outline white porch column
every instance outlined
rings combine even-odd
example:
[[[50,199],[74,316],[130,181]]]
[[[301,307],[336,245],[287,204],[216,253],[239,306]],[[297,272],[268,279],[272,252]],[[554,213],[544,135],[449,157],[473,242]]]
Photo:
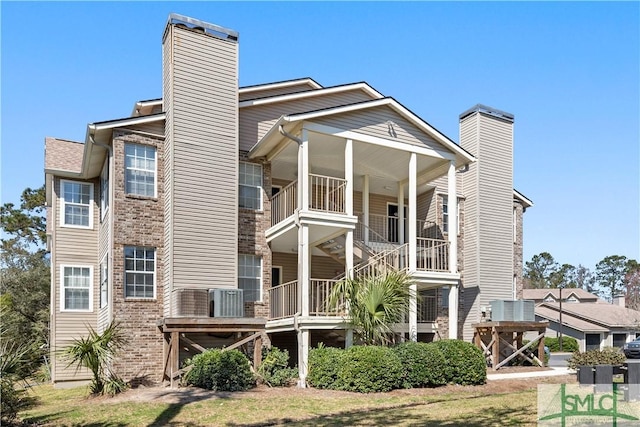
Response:
[[[308,316],[310,311],[309,306],[310,282],[310,264],[311,262],[309,242],[309,226],[306,224],[300,224],[298,231],[298,289],[299,293],[298,298],[299,304],[298,309],[303,317]]]
[[[353,142],[351,139],[347,139],[345,145],[345,152],[344,179],[346,180],[345,209],[347,215],[353,215],[353,178],[354,180],[353,171]]]
[[[310,341],[310,331],[307,329],[303,329],[298,331],[298,355],[299,375],[298,388],[306,388],[306,378],[308,374],[308,361]]]
[[[309,150],[308,131],[303,128],[301,142],[298,149],[298,198],[300,211],[301,210],[305,211],[309,209]]]
[[[449,228],[448,232],[449,250],[449,269],[451,273],[458,273],[458,214],[457,188],[456,183],[456,170],[455,161],[451,160],[448,171],[448,208]],[[449,296],[449,338],[454,339],[458,338],[457,334],[458,330],[458,286],[457,284],[450,287]]]
[[[417,228],[417,158],[416,153],[411,153],[409,161],[408,200],[409,209],[408,228],[408,246],[409,272],[411,274],[417,270],[417,238],[416,234]],[[409,325],[409,339],[412,341],[417,341],[417,285],[413,284],[410,288]]]
[[[405,238],[405,225],[404,202],[404,185],[398,181],[398,198],[397,202],[398,206],[398,243],[402,245],[402,244],[406,243]]]
[[[369,245],[369,234],[368,230],[369,224],[369,175],[364,175],[363,178],[362,201],[363,223],[365,227],[363,231],[363,238],[365,245]]]

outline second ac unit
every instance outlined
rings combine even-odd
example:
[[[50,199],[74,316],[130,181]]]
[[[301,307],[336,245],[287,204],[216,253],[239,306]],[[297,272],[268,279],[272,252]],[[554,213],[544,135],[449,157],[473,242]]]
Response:
[[[209,311],[207,289],[178,289],[174,291],[174,316],[179,317],[208,317]]]
[[[231,289],[217,288],[209,290],[210,311],[210,316],[215,317],[244,317],[244,312],[243,289]]]

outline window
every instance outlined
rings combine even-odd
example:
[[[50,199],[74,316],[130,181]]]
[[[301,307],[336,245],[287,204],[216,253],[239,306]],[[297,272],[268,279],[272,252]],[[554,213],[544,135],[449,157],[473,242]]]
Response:
[[[262,210],[262,165],[258,164],[239,162],[239,207],[244,208],[258,210]]]
[[[125,247],[124,251],[125,259],[125,298],[155,298],[155,249],[146,247]]]
[[[85,183],[61,180],[62,192],[62,208],[63,214],[61,218],[63,226],[73,227],[88,228],[92,228],[92,220],[93,210],[92,206],[93,196],[93,185],[89,183]]]
[[[152,197],[156,197],[156,150],[154,147],[135,144],[125,144],[125,193],[129,194]]]
[[[63,266],[61,268],[62,280],[61,278],[62,288],[61,302],[63,311],[92,311],[91,287],[92,279],[92,267],[86,266]]]
[[[238,288],[243,289],[244,301],[261,301],[262,277],[262,261],[261,257],[252,255],[239,255],[238,264]]]
[[[101,175],[100,186],[100,198],[101,216],[102,220],[109,206],[109,157],[105,161]]]
[[[102,308],[106,307],[108,304],[108,255],[105,255],[100,265],[100,302],[99,307]]]
[[[449,215],[448,200],[448,196],[442,196],[443,202],[442,208],[443,228],[443,233],[448,233],[449,225]],[[460,234],[460,219],[459,214],[460,202],[457,205],[456,220],[457,218],[457,233]]]

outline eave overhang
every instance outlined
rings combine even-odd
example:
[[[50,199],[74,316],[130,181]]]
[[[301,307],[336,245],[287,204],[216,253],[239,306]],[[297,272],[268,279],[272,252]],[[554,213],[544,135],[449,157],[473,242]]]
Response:
[[[521,193],[515,189],[513,191],[514,200],[516,200],[523,205],[523,206],[525,210],[533,206],[533,202]]]
[[[356,83],[341,85],[313,90],[273,96],[245,100],[239,102],[239,108],[251,107],[298,100],[303,99],[340,93],[357,90],[361,90],[367,94],[373,99],[381,99],[385,97],[365,82]]]

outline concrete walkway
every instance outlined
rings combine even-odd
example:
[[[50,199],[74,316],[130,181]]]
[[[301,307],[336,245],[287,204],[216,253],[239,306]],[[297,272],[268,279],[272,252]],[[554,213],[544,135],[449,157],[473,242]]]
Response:
[[[551,370],[538,371],[522,372],[500,373],[499,370],[494,373],[487,374],[487,379],[490,380],[515,379],[526,378],[544,377],[553,376],[571,375],[577,372],[569,369],[565,367],[552,367]]]

